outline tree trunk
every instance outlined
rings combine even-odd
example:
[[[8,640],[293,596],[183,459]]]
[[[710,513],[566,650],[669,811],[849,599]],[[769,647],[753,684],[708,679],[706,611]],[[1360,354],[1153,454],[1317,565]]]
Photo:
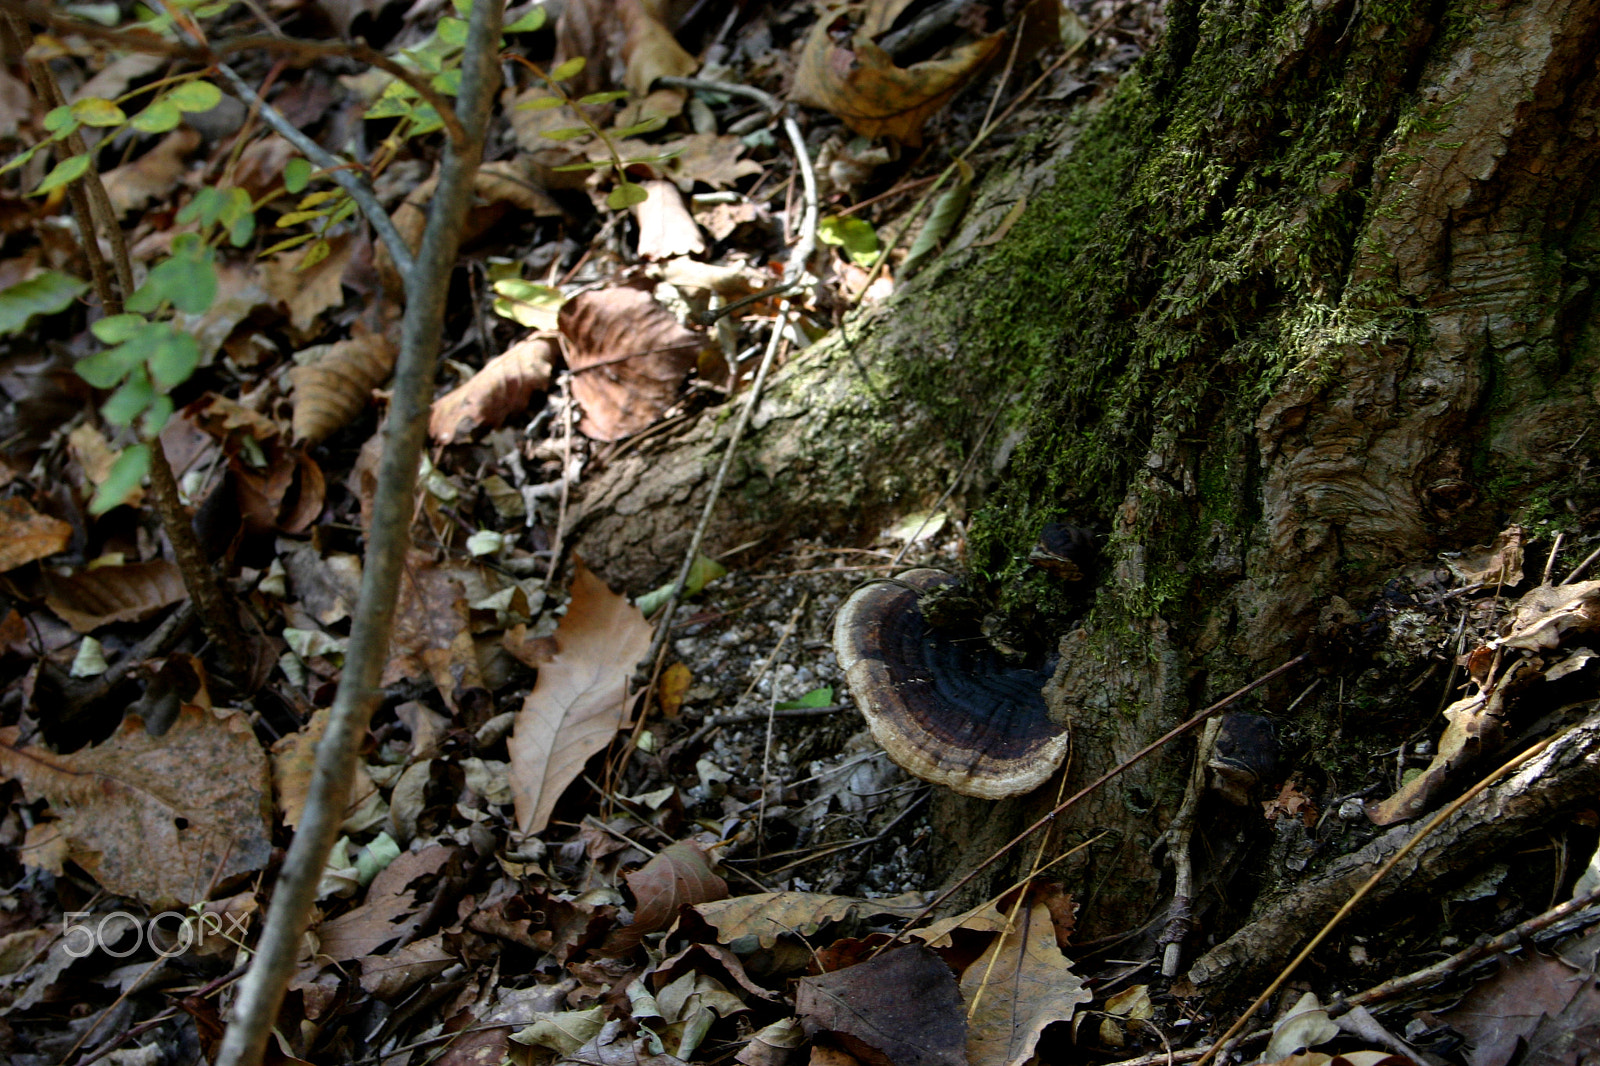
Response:
[[[951,249],[895,298],[792,360],[764,398],[710,532],[713,550],[764,536],[859,534],[932,499],[949,484],[996,408],[1002,412],[977,469],[998,479],[974,517],[968,561],[1008,617],[1067,637],[1051,698],[1071,711],[1075,750],[1065,787],[1087,783],[1191,712],[1316,643],[1320,620],[1371,600],[1392,577],[1445,551],[1486,541],[1506,523],[1582,521],[1598,501],[1588,473],[1597,455],[1597,325],[1600,0],[1517,0],[1485,5],[1345,0],[1172,0],[1167,37],[1092,115],[1039,124],[988,177]],[[667,572],[684,549],[731,419],[709,416],[610,465],[580,499],[580,551],[612,578],[641,586]],[[1148,852],[1179,803],[1192,748],[1171,745],[1061,820],[1065,840],[1114,831],[1077,870],[1090,937],[1159,919],[1164,887]],[[1044,522],[1063,517],[1106,534],[1088,609],[1022,562]],[[1315,761],[1317,742],[1342,728],[1336,691],[1358,671],[1334,659],[1322,694],[1278,722],[1290,750]],[[1258,692],[1245,708],[1279,716],[1315,676],[1307,671]],[[982,817],[1000,834],[1055,796],[1054,790]],[[976,245],[1022,197],[1028,210],[997,247]],[[947,800],[943,817],[958,820],[975,801]]]

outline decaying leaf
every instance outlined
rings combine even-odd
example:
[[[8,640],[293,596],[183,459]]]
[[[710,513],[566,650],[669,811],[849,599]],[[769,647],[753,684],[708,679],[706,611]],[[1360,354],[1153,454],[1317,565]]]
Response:
[[[717,189],[730,187],[741,178],[761,172],[761,165],[754,160],[741,158],[748,148],[742,138],[732,134],[696,133],[672,140],[668,146],[675,154],[663,164],[667,174],[684,194],[691,192],[695,183],[700,182]]]
[[[1558,586],[1541,586],[1530,591],[1514,605],[1507,620],[1502,624],[1499,645],[1505,648],[1533,651],[1559,647],[1569,632],[1587,631],[1600,628],[1600,580]]]
[[[966,969],[960,980],[961,995],[969,1005],[976,1001],[970,1017],[965,1052],[968,1062],[1012,1066],[1028,1062],[1045,1027],[1053,1022],[1070,1020],[1078,1007],[1094,998],[1057,945],[1054,923],[1048,908],[1041,900],[1019,910],[1015,926]]]
[[[318,464],[304,452],[275,445],[267,450],[265,469],[258,469],[237,456],[230,460],[230,469],[235,479],[241,509],[246,519],[258,530],[291,533],[303,533],[320,515],[326,495],[325,479]]]
[[[85,569],[69,577],[46,574],[46,604],[60,617],[81,634],[108,624],[139,620],[188,597],[178,567],[165,559],[145,562]]]
[[[1492,545],[1474,547],[1463,552],[1457,557],[1444,557],[1445,565],[1466,585],[1503,585],[1509,587],[1519,585],[1523,578],[1524,530],[1519,526],[1512,526],[1497,535]]]
[[[1464,1055],[1469,1066],[1505,1066],[1526,1047],[1522,1060],[1553,1066],[1558,1063],[1580,1063],[1590,1060],[1579,1051],[1592,1052],[1600,1042],[1600,994],[1592,973],[1584,973],[1559,959],[1534,953],[1505,963],[1496,975],[1476,986],[1456,1007],[1441,1018],[1470,1040]],[[1548,1054],[1551,1044],[1564,1037],[1567,1041],[1568,1055]]]
[[[899,68],[890,55],[871,40],[866,26],[853,30],[848,13],[838,13],[817,21],[800,57],[793,96],[797,103],[826,110],[843,120],[850,129],[868,138],[889,137],[910,146],[920,145],[922,124],[954,96],[998,51],[1006,35],[999,32],[954,48],[946,57]],[[853,35],[849,48],[835,44],[837,36]]]
[[[305,270],[300,268],[314,245],[307,245],[278,254],[265,265],[264,272],[268,291],[274,299],[282,301],[288,309],[293,326],[303,333],[310,331],[319,315],[344,303],[343,277],[352,259],[355,243],[349,236],[339,236],[329,240],[330,252]]]
[[[442,845],[433,845],[421,851],[403,853],[375,876],[368,888],[365,902],[350,912],[324,923],[315,930],[319,943],[319,958],[342,962],[371,956],[383,945],[408,934],[421,923],[426,904],[419,902],[409,887],[418,879],[438,873],[450,859],[456,849]]]
[[[304,350],[297,358],[303,363],[291,369],[290,376],[293,387],[293,432],[296,440],[309,444],[318,443],[346,424],[370,405],[372,389],[383,383],[392,371],[396,354],[394,346],[381,334],[368,334],[332,344]]]
[[[11,497],[0,501],[0,572],[8,571],[38,559],[45,558],[65,549],[72,537],[72,526],[68,523],[37,512],[21,497]]]
[[[642,868],[625,876],[635,899],[634,921],[616,933],[608,942],[608,950],[620,952],[630,950],[647,934],[665,929],[675,920],[681,908],[727,898],[727,883],[712,871],[705,852],[693,843],[679,842],[665,847]]]
[[[727,944],[744,937],[755,937],[762,947],[772,948],[783,935],[796,934],[811,936],[825,924],[859,916],[894,915],[898,917],[911,917],[922,909],[926,902],[921,893],[909,893],[889,899],[869,899],[793,891],[748,894],[695,906],[694,911],[717,931],[717,941]]]
[[[436,443],[447,444],[466,438],[478,429],[498,427],[507,419],[527,409],[534,395],[547,389],[554,360],[559,350],[550,336],[534,335],[519,341],[491,360],[465,383],[435,401],[430,416],[430,436]]]
[[[685,379],[696,365],[703,335],[686,327],[648,293],[636,288],[619,287],[582,293],[565,303],[560,313],[560,327],[570,344],[568,361],[573,373],[573,393],[585,412],[578,428],[592,439],[612,441],[637,433],[658,419],[675,402]]]
[[[270,855],[269,788],[265,756],[245,714],[184,705],[163,737],[149,736],[139,715],[129,715],[115,735],[103,743],[63,756],[38,747],[16,748],[17,729],[0,730],[0,771],[19,780],[31,798],[48,798],[57,820],[40,826],[64,843],[64,853],[111,892],[134,897],[156,907],[202,901],[210,885],[238,873],[262,868]]]
[[[897,949],[845,969],[800,979],[795,1008],[810,1035],[825,1033],[852,1052],[873,1062],[886,1060],[899,1066],[966,1066],[967,1025],[963,1003],[953,974],[939,956],[923,945]],[[974,1059],[973,1063],[1001,1061]]]
[[[604,748],[628,715],[628,680],[649,647],[652,631],[636,608],[616,594],[576,558],[570,605],[555,635],[559,650],[554,658],[540,668],[538,682],[523,704],[508,742],[515,809],[519,828],[525,833],[542,832],[562,791],[580,774],[587,759]]]
[[[151,201],[169,196],[188,167],[187,159],[200,145],[201,135],[191,128],[182,127],[169,134],[138,159],[102,174],[102,180],[113,207],[119,216],[141,208]]]
[[[286,826],[293,828],[298,825],[303,812],[315,763],[316,747],[325,733],[331,714],[330,708],[316,710],[304,727],[279,739],[271,748],[272,775],[277,807]],[[377,787],[363,765],[358,763],[352,784],[348,810],[352,815],[370,804],[378,795]]]

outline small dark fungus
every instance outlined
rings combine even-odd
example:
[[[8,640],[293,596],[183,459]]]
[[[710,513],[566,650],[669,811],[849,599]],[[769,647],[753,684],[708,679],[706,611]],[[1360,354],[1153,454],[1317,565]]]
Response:
[[[926,624],[918,603],[924,593],[956,582],[955,576],[933,569],[916,569],[857,590],[838,611],[833,644],[854,696],[876,740],[896,763],[911,774],[969,796],[996,799],[1022,794],[1042,784],[1061,763],[1069,747],[1069,730],[1050,721],[1041,690],[1048,676],[1042,671],[1009,665],[980,637],[964,639]]]
[[[1050,522],[1042,529],[1039,541],[1029,554],[1028,560],[1030,564],[1067,581],[1082,581],[1095,552],[1093,535],[1083,528],[1060,522]]]

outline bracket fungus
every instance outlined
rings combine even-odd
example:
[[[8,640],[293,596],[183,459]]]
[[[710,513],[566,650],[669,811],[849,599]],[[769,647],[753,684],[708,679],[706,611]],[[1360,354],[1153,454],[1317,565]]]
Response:
[[[924,592],[955,582],[955,576],[934,569],[915,569],[856,590],[839,610],[834,631],[834,648],[856,700],[876,740],[894,762],[913,775],[969,796],[996,800],[1025,793],[1045,781],[1064,759],[1070,740],[1068,728],[1050,721],[1042,694],[1046,673],[1008,665],[982,641],[961,641],[927,624],[917,603]]]

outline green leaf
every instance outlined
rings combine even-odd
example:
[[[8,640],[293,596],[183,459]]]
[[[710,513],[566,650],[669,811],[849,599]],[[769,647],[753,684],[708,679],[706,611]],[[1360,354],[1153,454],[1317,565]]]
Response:
[[[472,7],[472,0],[452,0],[452,6],[461,17],[463,19],[469,18]]]
[[[561,81],[569,79],[581,72],[586,66],[586,57],[578,56],[569,59],[560,64],[550,72],[549,79],[556,81]]]
[[[56,165],[35,188],[30,195],[42,195],[81,177],[88,170],[90,161],[87,153],[69,157]]]
[[[536,111],[549,110],[562,106],[565,101],[556,96],[543,96],[517,104],[514,110],[527,110]]]
[[[0,166],[0,174],[4,173],[22,166],[28,162],[38,150],[42,146],[37,145],[29,148],[20,154],[14,157],[2,166]]]
[[[494,312],[501,317],[515,321],[528,328],[553,328],[555,316],[565,299],[559,289],[526,281],[515,277],[494,280],[493,288],[497,295],[493,305]]]
[[[503,27],[502,33],[516,33],[535,32],[543,27],[547,20],[547,14],[543,6],[537,6],[510,24]]]
[[[604,169],[612,165],[609,159],[599,160],[589,160],[550,168],[555,172],[572,172]]]
[[[46,114],[43,124],[45,130],[52,133],[70,132],[78,128],[79,121],[74,115],[70,105],[65,105],[54,108]]]
[[[957,181],[936,200],[927,221],[918,234],[900,267],[901,275],[908,276],[933,255],[939,246],[953,231],[966,207],[975,175],[972,167],[964,160],[959,160]]]
[[[335,209],[330,207],[309,211],[296,211],[281,216],[276,223],[277,228],[287,228],[314,219],[319,218],[331,213]]]
[[[395,96],[384,95],[367,108],[363,117],[367,120],[375,120],[402,117],[410,115],[414,106],[410,100]]]
[[[419,136],[434,132],[443,128],[443,123],[433,105],[423,104],[416,107],[411,116],[414,125],[410,132],[410,136]]]
[[[98,516],[123,503],[138,488],[149,468],[151,456],[150,446],[141,443],[124,450],[113,465],[106,479],[99,487],[89,506],[90,514]]]
[[[153,337],[147,337],[145,331],[131,335],[129,340],[114,347],[90,355],[78,361],[74,369],[79,377],[96,389],[108,389],[117,386],[136,368],[142,365],[145,352],[151,349]]]
[[[197,221],[202,228],[209,228],[215,224],[226,202],[224,195],[221,190],[213,186],[202,186],[195,195],[179,212],[176,218],[179,223],[186,224]]]
[[[87,283],[63,273],[48,270],[0,291],[0,335],[18,331],[36,314],[55,314],[69,307],[76,298],[88,288]]]
[[[776,709],[785,710],[825,707],[830,706],[833,701],[833,689],[827,685],[809,691],[798,699],[793,701],[782,701],[775,704]]]
[[[188,380],[199,363],[201,353],[196,339],[190,334],[164,323],[162,333],[155,349],[148,358],[149,371],[156,387],[163,391],[170,390]]]
[[[229,225],[229,240],[231,245],[236,248],[241,248],[249,244],[253,237],[256,225],[256,220],[253,214],[244,214]]]
[[[304,272],[327,258],[331,251],[330,243],[324,239],[319,239],[308,251],[296,268],[296,272]]]
[[[566,141],[573,140],[591,133],[590,127],[585,126],[571,127],[541,132],[543,137],[556,141]]]
[[[71,104],[71,114],[80,122],[91,127],[112,127],[121,125],[127,121],[127,117],[121,108],[111,101],[96,97],[88,97]]]
[[[133,313],[123,313],[102,318],[91,325],[90,329],[92,334],[103,343],[110,345],[122,344],[149,323],[144,315]]]
[[[147,133],[160,133],[172,130],[181,122],[182,111],[168,99],[161,99],[154,102],[133,118],[130,124],[134,129]]]
[[[430,84],[435,91],[445,95],[454,96],[459,95],[462,72],[458,69],[447,71],[434,77]]]
[[[623,182],[614,188],[608,195],[606,200],[607,206],[614,210],[621,210],[648,200],[648,192],[643,186],[629,182]]]
[[[625,90],[618,90],[614,91],[606,91],[589,94],[580,98],[577,103],[584,105],[600,105],[628,98],[629,93]]]
[[[195,242],[181,242],[181,237],[174,241],[174,254],[152,268],[146,280],[126,303],[128,309],[144,313],[155,312],[163,302],[169,301],[180,311],[191,314],[199,314],[209,309],[216,295],[217,281],[210,250]]]
[[[340,189],[316,191],[304,197],[297,205],[297,210],[308,210],[339,198],[346,194]]]
[[[127,377],[123,383],[102,406],[101,413],[108,422],[117,426],[128,426],[146,410],[157,395],[148,375],[142,367],[136,367]]]
[[[830,216],[818,222],[817,238],[827,244],[843,247],[850,259],[859,266],[869,268],[875,264],[880,254],[879,242],[873,227],[863,219],[852,217]]]
[[[286,164],[283,176],[286,190],[292,194],[296,194],[304,190],[308,184],[314,169],[309,161],[300,157],[294,157]]]
[[[228,227],[230,244],[235,247],[242,247],[249,243],[254,234],[256,222],[253,210],[253,203],[249,194],[244,188],[234,187],[228,191],[225,205],[219,215],[219,220]]]
[[[122,17],[119,4],[108,1],[100,3],[80,3],[66,4],[64,10],[69,14],[92,21],[109,28],[117,26]]]
[[[171,102],[183,112],[205,112],[215,107],[222,100],[222,93],[214,84],[201,80],[195,80],[177,86],[165,95],[165,99]]]
[[[639,122],[614,131],[614,135],[620,138],[627,138],[654,131],[661,128],[667,122],[664,117],[657,115],[651,115]]]
[[[174,403],[168,395],[157,395],[140,419],[140,432],[148,439],[153,439],[165,426],[174,412]]]
[[[683,597],[695,596],[710,583],[726,575],[728,571],[722,564],[703,555],[697,555],[685,581]],[[648,618],[663,606],[670,595],[674,583],[670,582],[636,599],[636,606]]]
[[[441,41],[454,47],[459,47],[465,45],[467,34],[467,23],[460,19],[445,17],[440,19],[435,32]]]

